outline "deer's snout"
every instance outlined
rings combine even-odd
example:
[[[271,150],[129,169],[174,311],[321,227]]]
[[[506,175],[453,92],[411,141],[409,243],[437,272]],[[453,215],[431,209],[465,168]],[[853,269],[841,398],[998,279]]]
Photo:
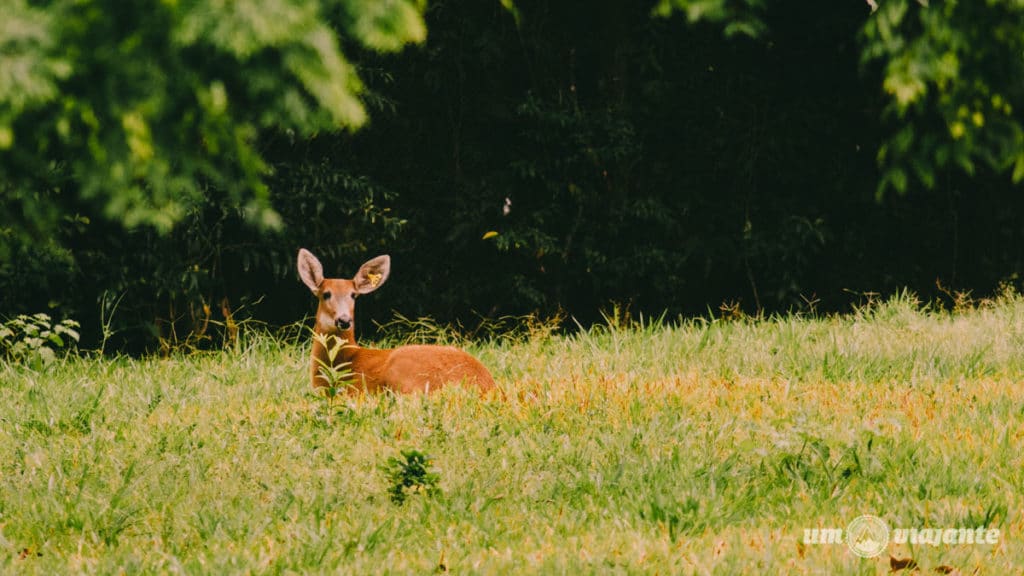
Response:
[[[352,325],[351,320],[347,318],[338,318],[335,320],[335,324],[338,329],[344,331],[350,329]]]

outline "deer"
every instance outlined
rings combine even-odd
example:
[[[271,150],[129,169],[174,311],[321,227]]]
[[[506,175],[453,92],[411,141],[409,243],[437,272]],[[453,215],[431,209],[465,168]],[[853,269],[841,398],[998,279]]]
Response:
[[[403,394],[437,391],[450,383],[477,387],[482,393],[495,388],[493,377],[483,364],[465,351],[449,346],[427,345],[405,345],[390,349],[361,348],[356,342],[354,330],[356,298],[373,292],[386,282],[390,273],[390,255],[383,255],[370,259],[361,266],[352,279],[324,278],[322,263],[310,252],[303,247],[298,254],[298,272],[302,281],[317,298],[318,304],[313,331],[314,339],[311,355],[311,381],[314,389],[331,386],[325,367],[351,372],[348,389],[373,393],[389,390]],[[336,339],[341,350],[331,351],[329,340]]]

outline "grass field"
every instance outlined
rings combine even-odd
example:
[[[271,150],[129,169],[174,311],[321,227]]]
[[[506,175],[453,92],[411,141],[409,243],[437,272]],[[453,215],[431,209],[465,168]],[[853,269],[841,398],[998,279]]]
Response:
[[[307,346],[251,333],[232,351],[143,360],[68,358],[39,371],[0,365],[0,574],[180,574],[433,573],[886,574],[895,559],[914,559],[921,574],[1015,574],[1024,566],[1024,297],[1010,296],[955,312],[931,310],[902,295],[840,317],[631,323],[615,321],[567,336],[554,335],[542,325],[468,348],[490,368],[506,397],[482,399],[456,388],[426,397],[350,397],[331,403],[308,390]],[[863,513],[882,517],[892,528],[998,528],[998,544],[892,544],[877,558],[861,559],[844,544],[804,544],[804,529],[842,527]],[[387,461],[405,462],[402,450],[426,453],[435,477],[417,477],[437,490],[413,490],[401,505],[389,497],[398,476],[388,474]]]

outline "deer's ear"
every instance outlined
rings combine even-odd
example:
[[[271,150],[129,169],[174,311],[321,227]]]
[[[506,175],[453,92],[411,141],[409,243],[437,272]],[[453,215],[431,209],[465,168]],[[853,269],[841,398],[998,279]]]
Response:
[[[366,294],[374,291],[387,280],[390,272],[390,258],[387,254],[372,259],[363,264],[353,279],[357,294]]]
[[[312,292],[316,293],[324,280],[322,264],[314,255],[304,248],[299,250],[297,265],[299,275],[302,280]]]

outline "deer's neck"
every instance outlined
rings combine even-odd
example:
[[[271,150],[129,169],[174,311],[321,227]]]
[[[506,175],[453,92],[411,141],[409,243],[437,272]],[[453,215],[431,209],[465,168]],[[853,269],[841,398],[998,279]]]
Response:
[[[350,329],[343,332],[338,336],[342,341],[342,348],[338,356],[345,362],[351,362],[352,360],[359,350],[354,334],[354,329]]]

